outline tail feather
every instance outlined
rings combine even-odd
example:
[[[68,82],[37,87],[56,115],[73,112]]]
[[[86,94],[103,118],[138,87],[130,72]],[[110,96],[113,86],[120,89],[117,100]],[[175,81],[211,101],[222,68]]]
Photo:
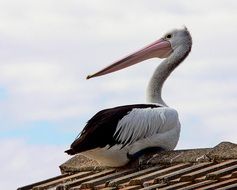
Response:
[[[73,149],[72,148],[65,151],[65,153],[67,153],[69,155],[75,155],[77,152]]]

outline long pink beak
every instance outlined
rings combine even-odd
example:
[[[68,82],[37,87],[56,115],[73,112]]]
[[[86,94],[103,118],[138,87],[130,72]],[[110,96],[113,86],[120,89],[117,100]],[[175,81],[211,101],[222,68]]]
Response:
[[[169,56],[172,52],[173,50],[171,46],[169,41],[162,39],[160,39],[155,42],[136,52],[120,60],[119,60],[114,63],[95,73],[91,75],[88,75],[87,78],[88,79],[95,77],[100,76],[114,72],[125,68],[148,59],[156,57],[161,58],[165,58]]]

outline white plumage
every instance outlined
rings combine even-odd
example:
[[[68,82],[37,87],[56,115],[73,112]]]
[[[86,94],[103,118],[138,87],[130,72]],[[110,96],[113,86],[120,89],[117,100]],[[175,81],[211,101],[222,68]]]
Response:
[[[166,150],[170,150],[174,149],[177,143],[179,138],[180,128],[180,124],[177,111],[171,108],[165,107],[161,107],[158,108],[133,109],[129,114],[122,118],[118,124],[115,135],[121,143],[113,146],[112,147],[108,146],[87,151],[82,154],[88,157],[94,159],[106,165],[117,167],[124,165],[129,161],[127,154],[133,155],[139,151],[148,147],[154,147],[158,146]],[[128,144],[127,145],[123,147],[124,144]]]
[[[134,109],[120,120],[117,126],[116,131],[114,135],[117,139],[119,141],[123,144],[127,144],[129,145],[135,142],[145,138],[149,138],[155,135],[164,133],[173,129],[177,127],[179,129],[180,125],[177,111],[171,108],[165,107],[160,107],[158,108],[150,108],[138,109]],[[170,147],[169,146],[168,148],[166,143],[163,148],[161,145],[161,148],[168,149],[166,148],[170,149],[174,148],[171,144],[176,144],[177,142],[173,143],[170,143]],[[152,145],[152,141],[150,144]]]
[[[156,69],[149,83],[147,90],[147,96],[148,104],[142,104],[121,106],[100,111],[90,120],[83,130],[80,136],[72,144],[70,149],[66,151],[69,154],[81,153],[100,162],[105,165],[116,167],[125,165],[133,158],[141,153],[145,150],[151,150],[148,148],[160,148],[166,150],[173,150],[178,142],[180,133],[180,124],[177,111],[167,106],[161,96],[162,88],[165,81],[173,70],[185,59],[191,50],[192,44],[192,39],[190,34],[186,28],[178,30],[174,30],[164,35],[161,39],[138,51],[124,58],[88,77],[89,78],[100,76],[113,72],[154,57],[166,58]]]

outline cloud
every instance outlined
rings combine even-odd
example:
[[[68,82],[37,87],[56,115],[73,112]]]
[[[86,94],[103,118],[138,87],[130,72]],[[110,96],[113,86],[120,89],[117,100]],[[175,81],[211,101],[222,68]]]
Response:
[[[0,137],[12,138],[10,131],[15,128],[28,130],[29,125],[32,132],[35,123],[45,121],[58,126],[58,130],[70,132],[76,136],[88,119],[101,109],[119,105],[145,102],[145,90],[150,76],[155,68],[162,60],[152,59],[131,68],[103,77],[86,81],[85,76],[146,45],[160,37],[168,30],[186,25],[192,34],[193,40],[193,46],[191,54],[170,77],[164,86],[163,95],[167,104],[178,110],[182,125],[181,139],[177,148],[211,147],[224,140],[235,142],[237,138],[235,126],[237,105],[236,73],[237,69],[236,60],[237,22],[236,1],[215,2],[211,0],[205,1],[205,6],[200,6],[200,2],[190,2],[186,0],[172,1],[129,1],[120,2],[116,1],[94,0],[83,1],[73,0],[69,2],[61,1],[19,1],[0,1],[0,116],[2,132],[10,130]],[[60,158],[64,159],[61,147],[56,147],[52,142],[47,146],[41,147],[38,137],[36,145],[33,139],[25,141],[13,139],[2,140],[5,147],[5,161],[10,158],[11,167],[19,174],[27,164],[33,165],[32,160],[37,159],[34,155],[42,148],[46,156],[51,151]],[[53,169],[49,171],[44,166],[44,162],[40,160],[38,166],[30,166],[27,171],[31,168],[45,168],[45,173],[32,173],[32,181],[52,175]],[[18,162],[13,159],[13,153],[23,147]],[[29,182],[16,176],[21,184]],[[6,175],[10,176],[14,172],[8,172],[5,167]],[[59,133],[48,130],[53,136]],[[54,161],[47,157],[48,162]]]
[[[18,187],[33,183],[42,180],[58,175],[60,175],[60,171],[58,167],[61,164],[69,158],[66,154],[63,153],[63,147],[52,145],[31,145],[27,144],[24,140],[20,139],[0,139],[2,155],[1,153],[0,162],[2,163],[1,170],[2,171],[0,175],[1,179],[1,188],[6,190],[15,189]]]
[[[84,79],[86,75],[143,46],[159,37],[168,29],[186,24],[191,31],[194,41],[193,50],[189,57],[171,77],[164,88],[164,96],[167,100],[168,104],[181,109],[184,117],[188,117],[190,112],[206,119],[205,114],[209,117],[215,117],[215,113],[205,110],[217,110],[218,106],[234,107],[229,111],[235,109],[234,97],[230,103],[225,97],[233,97],[236,93],[235,80],[235,72],[237,68],[234,62],[236,58],[234,44],[236,29],[234,20],[237,16],[232,7],[233,1],[213,5],[212,1],[207,1],[205,7],[195,6],[187,1],[171,2],[154,2],[150,4],[144,2],[138,3],[134,1],[123,3],[100,1],[71,1],[66,4],[60,1],[55,8],[55,3],[43,1],[32,4],[25,0],[21,4],[15,3],[10,8],[10,13],[6,14],[4,7],[10,5],[6,3],[2,4],[2,32],[4,37],[2,41],[7,48],[0,48],[6,53],[3,55],[15,55],[2,60],[0,67],[0,82],[8,95],[7,99],[0,104],[6,118],[23,122],[44,120],[59,121],[80,118],[85,121],[97,111],[102,108],[123,104],[144,102],[147,81],[153,70],[160,61],[155,59],[112,75],[88,81]],[[194,93],[186,92],[195,85]],[[225,105],[218,103],[225,99]],[[227,37],[231,35],[231,42]],[[207,8],[212,6],[211,11]]]

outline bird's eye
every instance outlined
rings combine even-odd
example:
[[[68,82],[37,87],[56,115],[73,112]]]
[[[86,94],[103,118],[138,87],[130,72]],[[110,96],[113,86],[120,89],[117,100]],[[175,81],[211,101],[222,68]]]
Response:
[[[171,39],[172,37],[172,35],[171,34],[167,34],[165,38],[167,39]]]

